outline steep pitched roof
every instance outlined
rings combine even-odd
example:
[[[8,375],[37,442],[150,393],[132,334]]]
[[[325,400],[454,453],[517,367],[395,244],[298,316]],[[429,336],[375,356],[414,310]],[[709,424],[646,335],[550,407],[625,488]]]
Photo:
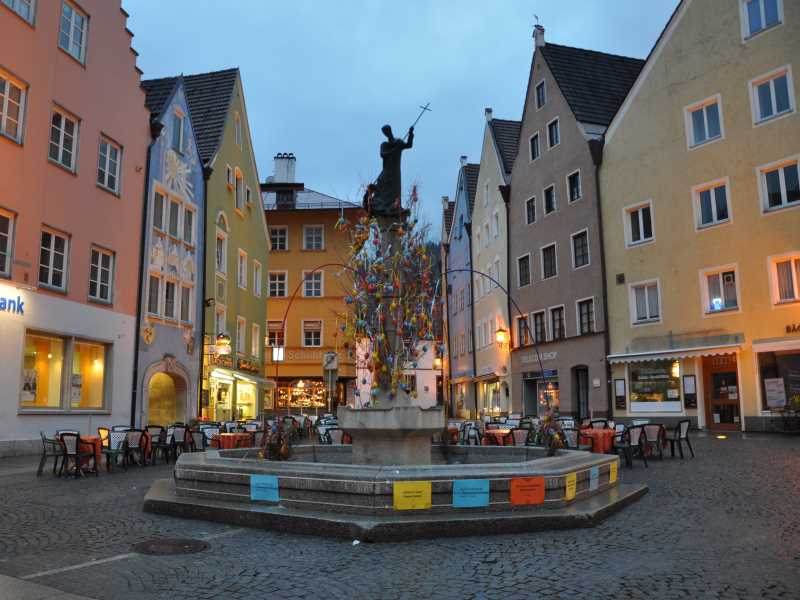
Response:
[[[473,210],[477,187],[479,170],[480,164],[469,163],[464,166],[464,172],[467,194],[469,205],[469,215],[471,215]]]
[[[510,174],[518,151],[521,128],[521,121],[498,119],[493,118],[490,122],[491,130],[499,152],[503,168],[506,174]]]
[[[606,126],[610,123],[645,64],[643,60],[554,44],[547,43],[536,50],[541,52],[569,105],[578,121]]]
[[[141,86],[145,92],[146,96],[145,103],[146,108],[151,112],[151,118],[155,119],[160,117],[164,109],[165,104],[171,95],[177,83],[178,77],[142,81]]]
[[[201,158],[204,164],[208,164],[213,158],[219,148],[234,88],[239,72],[238,68],[224,70],[193,75],[182,76],[189,106],[192,124]],[[142,85],[146,90],[153,89],[153,103],[155,104],[164,87],[170,86],[171,91],[177,77],[143,81]],[[162,108],[166,98],[162,98]]]
[[[447,207],[443,213],[443,219],[445,235],[445,238],[449,237],[450,232],[452,225],[455,205],[455,201],[448,201]]]

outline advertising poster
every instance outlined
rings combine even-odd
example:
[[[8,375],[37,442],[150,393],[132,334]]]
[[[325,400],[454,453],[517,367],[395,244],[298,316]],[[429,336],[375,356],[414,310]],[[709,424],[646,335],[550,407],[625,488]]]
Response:
[[[490,499],[490,484],[489,480],[471,479],[467,480],[453,480],[453,496],[452,503],[455,508],[465,508],[488,507]]]
[[[530,505],[543,504],[545,500],[545,477],[523,477],[521,478],[512,478],[509,485],[510,501],[512,505]]]
[[[273,475],[250,475],[250,495],[252,501],[279,502],[279,486],[278,477]]]
[[[432,485],[430,481],[395,481],[393,485],[393,504],[395,510],[419,510],[430,509],[432,504]]]
[[[763,380],[764,384],[767,406],[770,408],[784,408],[786,405],[786,390],[783,378],[767,378]]]
[[[572,472],[565,476],[565,500],[569,501],[574,499],[576,495],[577,479],[576,473]]]

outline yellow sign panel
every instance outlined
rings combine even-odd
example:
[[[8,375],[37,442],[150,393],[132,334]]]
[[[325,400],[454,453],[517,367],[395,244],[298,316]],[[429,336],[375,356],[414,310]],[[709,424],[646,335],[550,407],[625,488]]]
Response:
[[[617,481],[618,471],[618,462],[615,461],[610,464],[609,473],[609,484],[613,483]]]
[[[576,494],[576,489],[577,479],[576,474],[577,473],[573,472],[566,475],[565,480],[565,499],[569,501],[575,498]]]
[[[393,505],[395,510],[419,510],[430,509],[432,504],[431,495],[432,485],[430,481],[395,481],[393,487]]]

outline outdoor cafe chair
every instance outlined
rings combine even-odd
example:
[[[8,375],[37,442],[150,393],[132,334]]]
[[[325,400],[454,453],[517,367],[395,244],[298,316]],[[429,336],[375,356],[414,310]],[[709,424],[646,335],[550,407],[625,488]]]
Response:
[[[118,464],[120,458],[124,470],[127,470],[127,440],[128,432],[118,431],[111,431],[108,440],[108,445],[102,449],[106,461],[107,471],[111,472],[113,464]]]
[[[555,420],[561,425],[562,428],[566,427],[567,428],[575,429],[575,422],[574,418],[570,417],[559,417]]]
[[[41,476],[45,463],[49,457],[54,457],[53,474],[55,475],[59,465],[59,460],[63,458],[63,449],[58,439],[54,438],[48,438],[46,434],[40,431],[40,434],[42,442],[42,456],[37,471],[37,476]]]
[[[580,424],[580,428],[586,428],[591,426],[591,419],[587,418],[582,418]]]
[[[172,447],[172,441],[170,436],[163,427],[155,425],[148,425],[146,429],[151,438],[151,464],[156,464],[158,453],[161,453],[164,461],[168,463]]]
[[[483,436],[480,430],[477,425],[471,423],[471,426],[465,428],[464,435],[464,441],[465,445],[482,445],[482,440]]]
[[[212,439],[219,436],[220,432],[220,427],[207,426],[202,428],[202,433],[205,439],[204,445],[206,448],[211,447]]]
[[[339,445],[343,443],[344,431],[338,428],[332,428],[327,430],[326,434],[328,438],[330,444]]]
[[[72,434],[79,435],[79,431],[77,430],[70,429],[66,429],[64,430],[57,430],[56,433],[57,438],[61,439],[60,438],[62,434]]]
[[[590,425],[592,429],[604,429],[608,428],[608,421],[605,419],[595,419],[590,421]]]
[[[635,426],[651,424],[649,419],[633,419],[632,421],[632,425]]]
[[[645,433],[645,444],[646,452],[653,456],[657,454],[659,459],[663,461],[663,448],[665,444],[666,433],[663,425],[659,424],[648,424],[643,426]]]
[[[63,459],[59,474],[60,475],[65,467],[68,475],[70,472],[70,465],[75,478],[83,475],[86,471],[98,474],[96,460],[93,445],[90,450],[84,449],[91,444],[81,442],[79,434],[71,432],[65,432],[60,435],[63,451]]]
[[[613,441],[613,450],[618,455],[622,455],[628,467],[632,467],[632,450],[630,444],[630,437],[625,425],[620,423],[615,427],[615,435]]]
[[[185,426],[176,426],[172,428],[172,451],[176,461],[180,453],[188,451],[190,449],[186,434],[187,430]]]
[[[678,422],[674,429],[672,431],[666,438],[670,445],[671,455],[674,459],[675,453],[675,446],[677,445],[681,460],[685,457],[682,449],[682,445],[685,441],[688,447],[692,457],[694,458],[695,456],[688,434],[690,426],[690,422],[687,418]]]
[[[642,458],[646,469],[648,466],[646,453],[647,439],[647,434],[644,425],[634,425],[626,429],[628,441],[629,451],[629,455],[631,458],[631,467],[632,465],[632,459],[637,455]]]
[[[565,446],[569,449],[588,451],[592,451],[593,442],[593,438],[583,437],[579,430],[572,427],[562,427],[561,429],[565,442]],[[587,439],[589,443],[584,443]]]
[[[205,440],[205,436],[202,430],[197,429],[193,429],[189,431],[190,443],[190,448],[192,452],[196,452],[205,451],[206,447]]]
[[[507,446],[511,446],[516,445],[516,439],[512,430],[510,430],[502,436],[502,445]]]
[[[125,461],[129,464],[135,460],[140,466],[144,466],[144,450],[141,445],[143,432],[141,430],[131,429],[125,432],[126,436],[126,440]]]
[[[110,429],[106,427],[97,427],[98,436],[100,437],[102,447],[108,447],[109,441],[109,437]]]
[[[521,446],[527,445],[529,434],[529,429],[515,428],[511,430],[512,438],[513,436],[514,445]]]
[[[267,438],[268,430],[259,429],[252,432],[253,440],[253,447],[257,448],[261,448],[265,446]]]

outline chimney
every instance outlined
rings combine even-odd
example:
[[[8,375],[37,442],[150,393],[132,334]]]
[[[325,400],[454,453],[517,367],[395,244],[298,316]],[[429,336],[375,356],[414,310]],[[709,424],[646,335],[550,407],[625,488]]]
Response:
[[[274,158],[274,172],[273,183],[295,183],[295,176],[296,158],[293,153],[277,153]]]
[[[493,117],[493,111],[491,107],[486,107],[484,110],[485,114],[485,118],[487,122],[491,121]]]
[[[534,43],[534,47],[537,48],[545,46],[545,28],[537,23],[534,27],[533,35]]]
[[[459,161],[461,167],[462,167],[466,166],[467,162],[467,156],[465,155],[461,155]]]
[[[449,203],[449,197],[445,195],[441,197],[442,203],[442,210],[445,211],[448,209]]]

